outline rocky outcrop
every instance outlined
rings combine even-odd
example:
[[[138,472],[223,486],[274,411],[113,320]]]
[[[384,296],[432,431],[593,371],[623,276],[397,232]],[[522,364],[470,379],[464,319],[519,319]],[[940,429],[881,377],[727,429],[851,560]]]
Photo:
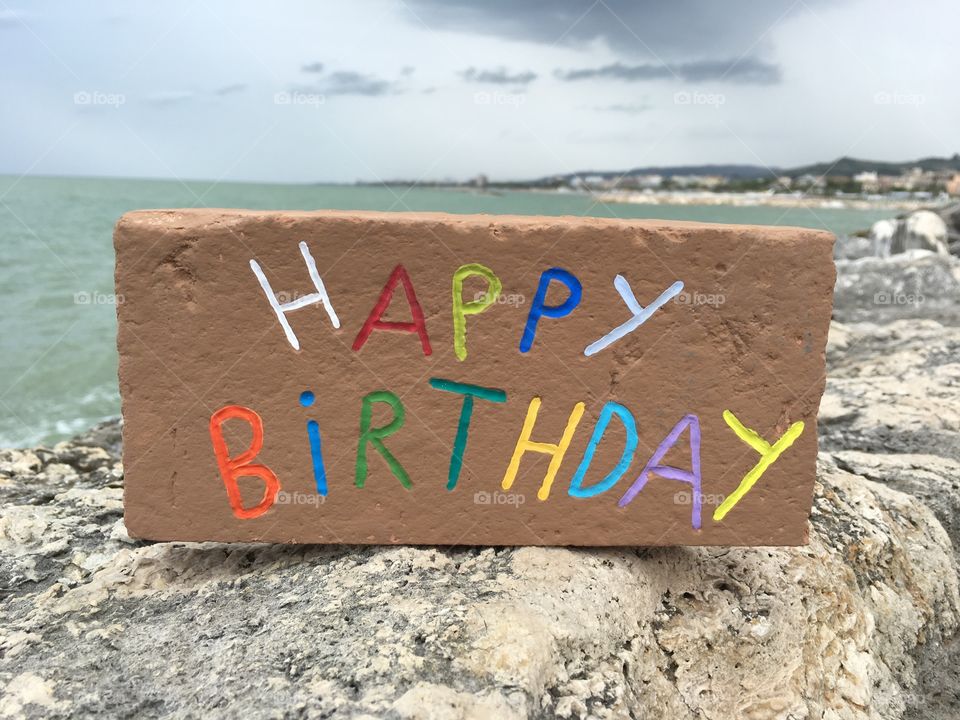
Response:
[[[827,391],[819,409],[821,447],[829,451],[852,449],[876,453],[926,454],[960,461],[960,328],[929,320],[898,320],[884,325],[865,323],[847,325],[836,323],[832,326],[828,347],[829,367]]]
[[[846,235],[837,237],[834,247],[834,252],[835,260],[850,260],[874,256],[874,244],[869,237],[863,237],[859,235]]]
[[[837,259],[854,259],[864,257],[889,257],[915,249],[927,250],[942,255],[960,256],[960,203],[956,202],[928,210],[920,210],[895,218],[880,220],[874,223],[869,230],[849,236],[839,238],[835,248]]]
[[[822,446],[808,546],[796,548],[623,548],[602,550],[538,548],[268,546],[134,542],[122,523],[122,472],[117,424],[111,422],[56,448],[0,451],[0,717],[180,717],[595,718],[939,720],[960,717],[958,545],[960,534],[960,324],[947,306],[956,300],[957,270],[949,259],[922,253],[894,271],[895,260],[842,263],[828,354],[830,375],[819,418]],[[910,271],[922,279],[926,297],[909,320],[893,304],[869,304],[861,295],[890,289]]]
[[[950,251],[955,255],[960,255],[960,202],[955,202],[936,210],[937,214],[944,220],[947,230],[947,240]]]
[[[874,223],[870,231],[870,237],[874,246],[874,256],[887,257],[911,250],[928,250],[944,256],[949,254],[947,239],[948,234],[946,222],[937,213],[926,210],[918,210],[901,219],[883,220]]]
[[[47,451],[5,451],[0,459],[4,508],[0,517],[2,585],[0,682],[6,687],[0,713],[41,717],[112,715],[233,717],[308,716],[462,717],[897,718],[925,703],[923,673],[960,624],[960,594],[950,540],[932,513],[916,499],[889,486],[881,466],[866,467],[881,483],[851,472],[853,460],[822,455],[809,546],[800,548],[542,549],[300,547],[130,542],[121,520],[122,469],[116,457],[100,447],[67,442]]]
[[[896,319],[933,319],[948,324],[956,324],[960,319],[960,262],[955,258],[920,250],[915,250],[886,258],[867,257],[851,260],[837,260],[837,279],[835,289],[834,319],[844,322],[884,322]]]

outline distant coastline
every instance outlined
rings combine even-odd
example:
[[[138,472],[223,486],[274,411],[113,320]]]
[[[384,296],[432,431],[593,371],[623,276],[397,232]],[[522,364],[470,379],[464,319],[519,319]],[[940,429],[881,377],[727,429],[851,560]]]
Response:
[[[911,211],[949,203],[949,198],[922,199],[882,197],[852,197],[836,196],[832,197],[808,195],[796,193],[684,191],[636,192],[616,190],[592,194],[602,203],[624,203],[650,205],[708,205],[748,207],[757,206],[791,208],[836,209],[852,209],[861,210],[882,209],[902,211]]]
[[[507,192],[515,192],[557,196],[576,196],[590,198],[599,204],[626,204],[650,206],[704,206],[749,207],[873,210],[884,210],[906,212],[945,206],[956,200],[946,195],[913,197],[845,195],[824,196],[794,192],[790,193],[715,191],[704,190],[652,191],[570,189],[566,187],[550,188],[515,185],[506,186],[492,185],[482,187],[466,184],[420,183],[414,185],[397,182],[380,184],[358,183],[360,187],[394,187],[402,190],[416,187],[495,196]]]
[[[843,157],[829,163],[821,163],[785,169],[743,164],[640,167],[621,171],[581,171],[515,181],[492,180],[482,173],[466,181],[391,181],[380,183],[357,183],[362,185],[409,186],[470,190],[494,194],[500,191],[528,191],[587,195],[601,202],[643,205],[764,207],[910,211],[945,205],[960,196],[960,153],[949,157],[930,157],[896,163]]]

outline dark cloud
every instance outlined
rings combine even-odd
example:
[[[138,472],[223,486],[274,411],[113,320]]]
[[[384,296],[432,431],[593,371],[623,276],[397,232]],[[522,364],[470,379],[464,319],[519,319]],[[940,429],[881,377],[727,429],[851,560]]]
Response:
[[[443,28],[554,44],[581,45],[602,40],[620,54],[670,61],[694,57],[738,56],[767,46],[770,31],[782,20],[810,5],[820,4],[823,0],[767,0],[763,3],[752,0],[674,0],[670,2],[659,0],[486,0],[408,0],[418,19],[433,28]]]
[[[627,65],[619,62],[600,67],[556,71],[556,76],[562,80],[573,81],[596,79],[608,79],[629,82],[637,82],[666,79],[677,79],[687,82],[728,82],[763,85],[776,84],[782,79],[779,65],[764,62],[754,58],[722,60],[705,60],[673,64],[649,63],[634,65]]]
[[[298,88],[303,91],[313,93],[319,93],[327,96],[348,95],[368,96],[372,97],[403,92],[398,84],[375,76],[354,71],[338,71],[326,73],[324,62],[311,62],[301,66],[301,71],[318,76],[318,82],[309,88]],[[400,68],[399,74],[402,78],[410,77],[415,71],[415,67],[407,65]]]
[[[537,78],[537,74],[532,71],[524,71],[511,73],[504,68],[488,69],[479,69],[471,67],[459,73],[461,77],[470,82],[506,85],[524,85],[528,84]]]
[[[219,87],[211,91],[196,92],[191,90],[158,91],[149,93],[142,98],[149,104],[162,107],[179,106],[191,103],[208,101],[213,98],[222,97],[242,92],[248,88],[247,84],[237,83]]]
[[[158,91],[147,94],[144,99],[150,104],[163,107],[168,106],[180,105],[195,100],[197,96],[193,91]]]
[[[351,71],[341,71],[332,73],[326,77],[324,85],[324,93],[328,95],[346,95],[379,96],[390,93],[393,88],[392,83],[374,76]]]
[[[226,85],[215,90],[214,94],[218,96],[224,96],[241,92],[247,89],[248,85],[241,83]]]
[[[645,102],[641,104],[613,104],[605,106],[597,106],[592,109],[602,112],[610,112],[626,114],[637,114],[648,111],[653,109],[653,106]]]
[[[396,84],[373,75],[352,71],[338,71],[320,75],[317,82],[309,87],[298,87],[296,91],[329,96],[361,96],[374,97],[400,93],[401,89]]]

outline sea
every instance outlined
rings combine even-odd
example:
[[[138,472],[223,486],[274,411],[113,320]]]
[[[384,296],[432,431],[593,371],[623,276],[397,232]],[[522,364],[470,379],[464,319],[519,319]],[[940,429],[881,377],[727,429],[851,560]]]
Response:
[[[0,176],[0,305],[3,309],[0,330],[0,448],[53,444],[119,413],[112,235],[113,224],[125,212],[136,209],[196,207],[301,210],[325,209],[582,216],[678,219],[710,222],[804,226],[848,235],[896,212],[887,209],[799,208],[601,203],[588,194],[526,191],[495,192],[440,188],[219,182]]]

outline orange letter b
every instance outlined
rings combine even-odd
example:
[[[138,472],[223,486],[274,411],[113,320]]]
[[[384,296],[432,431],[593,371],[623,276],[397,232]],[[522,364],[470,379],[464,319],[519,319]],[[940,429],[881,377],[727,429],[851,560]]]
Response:
[[[236,405],[228,405],[218,410],[211,416],[209,429],[214,450],[219,469],[226,488],[230,504],[235,516],[241,519],[251,519],[262,515],[273,505],[279,489],[279,482],[274,472],[265,465],[251,463],[261,450],[263,443],[263,423],[259,415],[252,409]],[[231,459],[223,433],[223,423],[230,419],[242,419],[250,425],[252,432],[252,439],[249,447],[237,456]],[[236,479],[241,477],[258,477],[264,481],[265,487],[262,500],[255,506],[248,509],[243,507],[240,490]]]

